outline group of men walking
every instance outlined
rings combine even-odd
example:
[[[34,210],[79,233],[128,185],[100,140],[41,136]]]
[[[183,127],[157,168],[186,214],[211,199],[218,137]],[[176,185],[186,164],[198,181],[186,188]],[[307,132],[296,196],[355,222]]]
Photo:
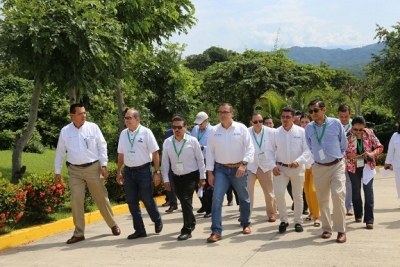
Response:
[[[265,197],[266,212],[269,222],[275,222],[278,208],[280,221],[279,232],[283,233],[289,225],[285,197],[286,187],[291,181],[294,206],[294,227],[296,232],[302,232],[303,194],[304,175],[306,162],[313,156],[315,162],[312,171],[321,213],[322,231],[321,238],[330,238],[333,231],[338,232],[337,242],[342,243],[346,241],[345,226],[345,215],[352,209],[345,207],[346,186],[345,165],[342,159],[347,145],[345,130],[338,119],[326,117],[326,107],[322,101],[316,100],[309,103],[309,111],[313,119],[304,129],[295,124],[295,111],[289,107],[283,108],[281,112],[282,126],[276,129],[262,125],[266,119],[256,112],[251,117],[251,127],[247,128],[244,124],[234,121],[234,109],[229,103],[223,103],[218,108],[219,125],[211,126],[206,113],[202,112],[197,114],[194,130],[188,135],[186,119],[180,115],[174,115],[171,125],[172,133],[163,143],[161,161],[159,154],[159,147],[153,134],[150,129],[140,124],[140,112],[132,108],[126,112],[124,119],[127,128],[121,132],[118,147],[118,159],[117,182],[124,186],[128,206],[133,219],[134,233],[126,238],[133,239],[147,236],[138,200],[142,200],[151,219],[154,223],[156,233],[160,233],[163,228],[162,219],[152,195],[152,183],[158,185],[161,181],[161,174],[167,191],[174,189],[182,207],[183,217],[183,226],[177,239],[182,241],[191,238],[196,225],[192,203],[194,191],[199,190],[204,211],[211,216],[211,235],[207,238],[207,242],[216,242],[222,238],[222,208],[224,197],[230,186],[234,188],[239,199],[240,223],[243,234],[251,234],[251,216],[254,200],[254,184],[258,178]],[[73,104],[70,110],[72,122],[61,130],[55,162],[56,179],[61,180],[60,171],[66,151],[71,193],[71,202],[75,227],[74,235],[66,242],[70,244],[84,240],[83,200],[86,184],[93,196],[100,211],[114,235],[119,235],[121,231],[114,220],[103,178],[107,179],[107,152],[106,143],[97,125],[86,121],[86,111],[82,104]],[[329,206],[329,195],[333,199],[333,213],[332,222]]]

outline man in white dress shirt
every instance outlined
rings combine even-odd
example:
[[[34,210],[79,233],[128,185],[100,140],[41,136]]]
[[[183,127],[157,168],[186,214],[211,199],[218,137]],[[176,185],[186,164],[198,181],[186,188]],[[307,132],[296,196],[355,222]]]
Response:
[[[281,222],[279,226],[279,232],[284,233],[289,225],[288,220],[285,197],[286,188],[289,181],[291,181],[294,204],[294,214],[295,232],[303,232],[302,222],[303,202],[303,189],[305,168],[305,164],[310,155],[310,152],[306,142],[304,129],[294,124],[295,110],[290,107],[286,107],[281,110],[281,119],[282,125],[274,133],[274,140],[271,142],[272,146],[268,149],[269,159],[275,158],[276,162],[272,162],[274,178],[274,189]]]
[[[142,200],[151,219],[155,224],[155,232],[159,233],[163,230],[163,225],[159,211],[153,197],[152,182],[157,186],[161,181],[160,161],[158,152],[159,147],[153,134],[150,129],[140,124],[140,114],[138,110],[132,109],[128,109],[124,117],[127,128],[121,132],[118,145],[118,159],[117,180],[119,184],[124,185],[126,196],[126,200],[133,219],[133,225],[135,232],[127,237],[129,239],[134,239],[147,236],[140,209],[139,200]],[[152,169],[152,161],[154,164],[154,174],[151,173]]]
[[[267,149],[270,143],[274,138],[273,134],[275,129],[263,125],[263,119],[260,113],[254,112],[252,115],[251,121],[252,127],[249,127],[249,132],[251,136],[255,150],[253,162],[248,164],[248,187],[251,203],[251,211],[252,213],[254,202],[254,187],[256,179],[258,179],[263,191],[265,200],[267,217],[269,222],[276,222],[277,209],[274,190],[271,161],[267,159]]]
[[[98,126],[91,122],[86,122],[86,111],[83,104],[74,104],[70,106],[70,114],[72,122],[62,129],[59,137],[54,164],[55,162],[55,175],[56,183],[60,182],[62,178],[60,173],[65,155],[67,152],[67,165],[69,176],[69,187],[71,195],[71,205],[73,220],[75,226],[75,230],[72,237],[66,243],[71,244],[85,240],[84,233],[85,228],[84,209],[85,187],[87,186],[101,214],[114,235],[120,235],[120,230],[113,217],[113,214],[108,197],[108,193],[103,180],[108,178],[107,163],[108,163],[107,148],[106,142]]]
[[[240,210],[240,223],[243,229],[242,234],[251,234],[250,223],[250,199],[247,187],[247,164],[253,161],[254,155],[254,147],[252,143],[250,135],[246,126],[233,120],[234,113],[231,104],[225,103],[219,106],[218,112],[221,123],[213,127],[209,135],[206,157],[206,168],[208,172],[208,180],[210,185],[214,186],[214,190],[212,202],[212,223],[211,228],[212,232],[211,236],[206,240],[209,242],[216,242],[222,238],[222,207],[224,196],[230,185],[234,187],[238,195]]]
[[[205,177],[206,179],[204,160],[200,145],[195,137],[185,134],[187,127],[186,120],[180,116],[175,116],[172,121],[173,136],[166,139],[163,144],[162,165],[162,172],[164,179],[165,187],[167,191],[171,190],[169,178],[168,174],[171,167],[173,173],[172,178],[173,178],[177,197],[180,201],[183,213],[183,226],[180,234],[177,239],[180,241],[186,240],[192,237],[191,233],[195,229],[196,221],[193,212],[193,208],[192,204],[193,198],[193,194],[197,185],[202,188],[205,184]]]
[[[342,125],[345,132],[346,133],[352,128],[351,123],[352,122],[351,115],[351,107],[346,104],[342,104],[338,109],[338,117]],[[346,169],[345,173],[346,177],[346,195],[345,199],[346,213],[347,216],[353,216],[354,214],[353,210],[352,195],[352,186],[350,178],[348,173]]]

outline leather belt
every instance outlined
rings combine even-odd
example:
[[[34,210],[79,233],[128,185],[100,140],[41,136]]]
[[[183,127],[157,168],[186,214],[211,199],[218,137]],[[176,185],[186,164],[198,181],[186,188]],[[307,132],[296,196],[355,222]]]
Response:
[[[286,167],[289,167],[290,169],[290,164],[286,164],[281,162],[276,162],[276,164]]]
[[[173,172],[173,176],[178,177],[184,177],[192,175],[195,175],[193,174],[200,172],[197,170],[186,174],[178,175],[174,173]]]
[[[148,167],[152,164],[149,162],[144,164],[143,165],[131,167],[125,165],[125,167],[131,170],[136,170],[141,169],[147,167]]]
[[[341,161],[341,157],[340,159],[337,159],[331,162],[326,163],[314,162],[316,163],[323,166],[331,166],[336,164]]]
[[[229,168],[237,168],[241,166],[242,162],[237,162],[239,163],[231,163],[233,164],[229,163],[227,164],[217,163],[219,164]]]
[[[98,160],[88,163],[77,165],[78,164],[73,164],[69,162],[66,162],[68,167],[70,165],[74,166],[79,167],[84,167],[82,168],[88,167],[92,165],[93,165],[93,164],[98,162]]]

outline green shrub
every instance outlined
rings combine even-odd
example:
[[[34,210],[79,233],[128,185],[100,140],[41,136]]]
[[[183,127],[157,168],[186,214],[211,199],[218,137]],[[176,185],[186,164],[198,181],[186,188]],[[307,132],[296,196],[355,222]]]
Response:
[[[0,150],[8,150],[13,148],[15,138],[15,134],[13,131],[9,130],[2,130],[4,131],[0,132]]]
[[[45,153],[44,152],[45,147],[44,146],[42,143],[42,138],[38,131],[35,129],[33,133],[23,151],[26,152],[41,154]]]
[[[109,175],[107,180],[105,184],[107,189],[110,201],[112,201],[118,203],[125,203],[126,201],[126,197],[123,185],[119,185],[116,180],[117,174],[117,164],[113,163],[109,163],[108,166],[108,173]]]
[[[26,191],[26,204],[25,211],[23,215],[23,218],[32,222],[45,222],[50,220],[49,214],[59,210],[65,203],[65,200],[67,196],[65,189],[66,185],[64,182],[55,184],[54,179],[54,175],[50,172],[46,172],[41,174],[33,174],[21,180],[19,186]]]
[[[381,155],[377,158],[376,159],[376,164],[379,166],[383,166],[385,163],[386,158],[387,154],[385,153],[381,153]]]
[[[0,232],[4,231],[7,226],[12,227],[19,221],[23,214],[25,208],[26,200],[26,195],[24,190],[15,185],[10,183],[7,179],[0,179]]]

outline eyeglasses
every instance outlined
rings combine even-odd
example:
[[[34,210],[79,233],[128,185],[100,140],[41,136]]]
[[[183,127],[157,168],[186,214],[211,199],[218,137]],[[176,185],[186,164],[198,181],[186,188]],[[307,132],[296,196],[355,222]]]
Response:
[[[288,119],[286,120],[292,119],[292,116],[286,116],[282,115],[281,118],[282,119]]]
[[[362,132],[363,130],[363,128],[352,128],[353,131],[358,132]]]
[[[130,120],[134,117],[130,117],[128,116],[123,118],[126,120]]]
[[[181,130],[184,126],[172,126],[172,129],[177,129]]]
[[[263,120],[255,120],[251,122],[254,124],[263,123]]]
[[[322,109],[320,108],[313,108],[315,109],[310,109],[309,112],[310,114],[317,113]]]
[[[218,111],[219,114],[221,114],[225,115],[231,113],[231,111]]]

